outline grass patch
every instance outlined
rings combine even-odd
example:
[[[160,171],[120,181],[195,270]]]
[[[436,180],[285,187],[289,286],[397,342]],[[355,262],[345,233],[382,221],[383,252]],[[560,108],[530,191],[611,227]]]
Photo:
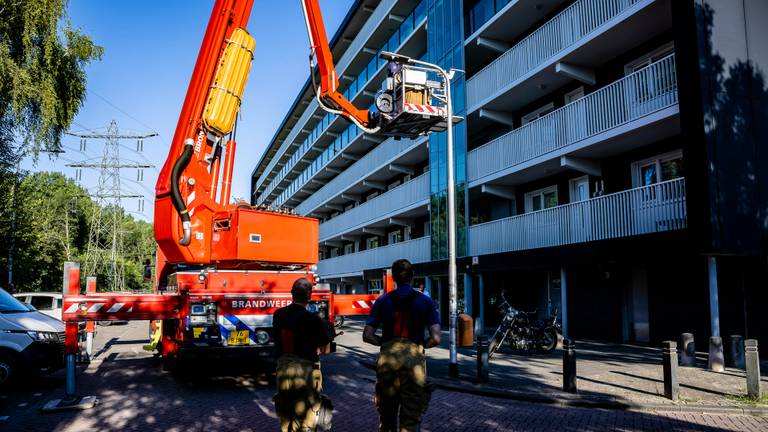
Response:
[[[752,398],[746,395],[729,395],[725,397],[728,399],[734,401],[738,403],[753,406],[768,406],[768,394],[763,394],[758,398]]]

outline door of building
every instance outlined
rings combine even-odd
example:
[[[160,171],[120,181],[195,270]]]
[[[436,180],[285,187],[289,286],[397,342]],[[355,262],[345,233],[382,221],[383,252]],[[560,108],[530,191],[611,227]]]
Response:
[[[591,208],[589,182],[589,176],[583,176],[570,180],[569,184],[571,228],[571,241],[576,242],[588,241],[591,239],[592,225]]]

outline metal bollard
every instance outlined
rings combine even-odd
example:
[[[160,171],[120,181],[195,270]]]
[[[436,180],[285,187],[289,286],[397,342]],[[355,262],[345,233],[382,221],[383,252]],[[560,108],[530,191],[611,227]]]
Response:
[[[576,362],[575,343],[570,339],[563,339],[563,391],[571,393],[577,393],[577,369]]]
[[[65,398],[61,401],[66,404],[75,404],[79,399],[76,390],[76,354],[66,354],[66,367]]]
[[[761,397],[760,380],[760,362],[758,350],[758,341],[754,339],[745,340],[745,359],[747,386],[747,393],[749,398],[757,399]]]
[[[488,382],[489,378],[489,340],[483,335],[477,337],[476,341],[477,353],[477,378],[479,382]]]
[[[730,344],[726,361],[727,366],[736,368],[740,369],[744,369],[745,365],[744,340],[741,335],[731,335],[729,339]]]
[[[663,341],[663,365],[664,393],[665,397],[674,401],[678,400],[679,388],[678,375],[677,371],[678,365],[677,344],[673,341]]]
[[[722,338],[718,336],[711,336],[709,343],[709,348],[708,363],[707,367],[710,371],[719,372],[724,372],[724,358]]]
[[[680,338],[679,361],[680,366],[695,366],[696,361],[695,354],[695,346],[694,335],[691,333],[683,333]]]

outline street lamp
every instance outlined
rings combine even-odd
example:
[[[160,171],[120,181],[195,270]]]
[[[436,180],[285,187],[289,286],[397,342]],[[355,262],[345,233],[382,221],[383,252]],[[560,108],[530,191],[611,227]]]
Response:
[[[454,159],[453,124],[454,120],[451,93],[451,81],[455,74],[462,71],[455,69],[446,70],[435,64],[427,62],[390,52],[382,52],[381,57],[397,63],[436,73],[443,78],[444,96],[432,95],[446,104],[447,138],[447,212],[448,225],[447,229],[448,249],[448,278],[449,300],[449,376],[458,377],[457,349],[457,277],[456,254],[456,232]]]

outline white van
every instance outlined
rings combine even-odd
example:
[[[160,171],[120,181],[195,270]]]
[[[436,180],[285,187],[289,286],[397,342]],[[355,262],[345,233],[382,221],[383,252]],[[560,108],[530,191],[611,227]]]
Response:
[[[63,297],[62,293],[44,292],[36,292],[34,293],[17,293],[12,295],[22,302],[32,306],[38,311],[44,314],[60,320],[62,319],[62,309]]]
[[[35,308],[23,303],[4,290],[0,288],[0,386],[16,379],[24,373],[47,373],[63,367],[64,331],[65,327],[62,321],[39,312]]]

